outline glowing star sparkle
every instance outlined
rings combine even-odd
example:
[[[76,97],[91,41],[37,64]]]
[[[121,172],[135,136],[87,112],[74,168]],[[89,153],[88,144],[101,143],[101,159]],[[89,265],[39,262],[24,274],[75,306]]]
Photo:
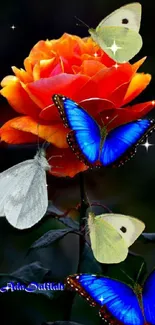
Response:
[[[11,27],[12,31],[13,30],[17,27],[13,25]]]
[[[94,55],[96,57],[99,55],[95,52]]]
[[[118,50],[119,49],[123,49],[121,47],[117,46],[116,41],[115,43],[115,39],[111,47],[107,47],[107,49],[110,49],[114,54],[115,55]]]
[[[147,152],[148,152],[149,147],[154,145],[155,144],[151,144],[148,142],[148,138],[144,144],[140,144],[145,147]]]
[[[99,300],[102,302],[103,302],[104,298],[102,296]]]
[[[117,69],[119,66],[116,62],[115,65],[112,66],[115,67]]]

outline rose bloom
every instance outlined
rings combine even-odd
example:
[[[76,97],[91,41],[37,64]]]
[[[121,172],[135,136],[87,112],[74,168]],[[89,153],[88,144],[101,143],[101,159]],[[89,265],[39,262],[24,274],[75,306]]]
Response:
[[[16,111],[17,117],[8,120],[0,129],[1,137],[1,141],[12,144],[36,143],[38,134],[41,140],[46,140],[51,144],[47,152],[48,157],[57,155],[61,157],[56,157],[50,160],[51,166],[51,173],[57,176],[66,176],[73,177],[78,173],[87,169],[88,167],[78,160],[67,144],[66,138],[67,134],[70,130],[65,128],[57,110],[52,101],[52,94],[61,94],[69,97],[74,100],[79,104],[102,126],[107,124],[107,129],[110,130],[115,127],[142,117],[150,111],[153,107],[154,101],[129,106],[129,102],[139,95],[146,87],[152,78],[149,74],[137,73],[145,58],[133,64],[127,63],[118,65],[111,59],[96,45],[91,38],[82,38],[68,34],[64,34],[60,39],[56,40],[39,41],[32,49],[29,55],[24,62],[24,69],[20,69],[12,67],[15,76],[11,75],[4,78],[1,83],[2,88],[1,93],[7,100],[13,109]]]

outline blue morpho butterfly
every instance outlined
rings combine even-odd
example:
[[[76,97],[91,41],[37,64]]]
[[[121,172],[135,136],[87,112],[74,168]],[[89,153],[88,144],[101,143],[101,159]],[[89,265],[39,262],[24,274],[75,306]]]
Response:
[[[66,97],[61,95],[54,95],[53,100],[59,111],[61,117],[65,126],[71,129],[67,136],[67,142],[72,150],[80,160],[90,167],[111,166],[118,166],[122,165],[136,153],[136,147],[145,140],[148,135],[155,129],[155,121],[147,119],[140,119],[120,126],[107,133],[106,126],[100,127],[94,119],[81,107],[77,103]]]
[[[74,275],[67,277],[66,284],[66,288],[70,288],[76,291],[88,301],[91,306],[96,306],[100,307],[99,312],[100,317],[105,320],[107,324],[112,325],[155,325],[155,269],[148,277],[144,283],[143,288],[137,283],[134,284],[134,288],[118,280],[115,280],[107,277],[95,275],[84,274],[80,274]]]

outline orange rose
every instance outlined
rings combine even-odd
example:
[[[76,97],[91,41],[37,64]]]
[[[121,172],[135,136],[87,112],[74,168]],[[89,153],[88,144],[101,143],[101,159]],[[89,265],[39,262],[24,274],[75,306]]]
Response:
[[[121,124],[141,117],[147,113],[153,106],[153,102],[149,102],[127,107],[124,109],[119,108],[127,104],[142,92],[149,83],[151,79],[150,74],[137,73],[138,69],[144,61],[145,58],[132,65],[127,63],[116,66],[114,61],[107,56],[90,38],[81,39],[80,37],[64,34],[60,39],[49,41],[40,41],[34,46],[29,55],[24,62],[25,70],[12,67],[15,76],[8,76],[3,79],[1,83],[2,87],[1,94],[6,97],[9,103],[19,116],[8,121],[1,127],[1,140],[11,144],[31,143],[35,143],[38,132],[38,122],[39,124],[39,137],[46,140],[52,144],[47,155],[63,155],[63,158],[55,158],[51,159],[52,168],[51,173],[58,176],[68,176],[72,177],[76,174],[87,169],[87,167],[77,159],[68,146],[66,140],[66,136],[69,131],[63,125],[57,110],[51,100],[53,94],[59,93],[69,97],[79,103],[97,120],[101,115],[103,121],[106,122],[107,113],[109,118],[117,114],[117,118],[109,125],[112,128]]]

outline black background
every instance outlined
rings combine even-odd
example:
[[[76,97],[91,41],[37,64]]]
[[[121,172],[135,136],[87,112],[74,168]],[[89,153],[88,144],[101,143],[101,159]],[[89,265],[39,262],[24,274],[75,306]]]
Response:
[[[107,15],[128,2],[119,0],[55,0],[5,0],[0,3],[0,79],[11,73],[11,66],[15,65],[19,68],[23,68],[23,61],[28,55],[32,47],[40,40],[59,38],[65,32],[77,35],[83,37],[88,36],[87,28],[75,26],[77,22],[74,16],[78,17],[92,27],[96,27],[99,22]],[[152,146],[147,153],[144,147],[140,147],[135,158],[120,169],[104,169],[97,172],[89,172],[85,173],[86,188],[89,200],[102,202],[115,212],[131,215],[139,218],[146,223],[146,231],[155,233],[155,146]],[[12,272],[26,263],[33,262],[36,258],[29,260],[25,258],[27,250],[34,241],[51,227],[50,220],[46,219],[31,229],[24,231],[19,231],[10,226],[4,218],[0,218],[0,272]],[[152,80],[150,84],[143,93],[136,99],[136,103],[155,99],[155,1],[151,0],[141,1],[143,11],[142,12],[141,34],[143,39],[143,47],[139,54],[131,61],[133,62],[145,56],[148,57],[139,71],[152,74]],[[53,177],[49,177],[49,197],[58,207],[67,208],[76,205],[79,201],[79,177],[78,175],[73,179],[58,179]],[[4,170],[13,165],[28,158],[32,158],[35,153],[35,148],[14,146],[10,146],[5,148],[0,148],[0,171]],[[20,317],[18,323],[35,324],[40,324],[38,320],[30,322],[33,314],[32,302],[31,299],[35,302],[33,297],[24,296],[22,301],[15,300],[16,308],[13,303],[14,297],[11,293],[8,315],[5,313],[5,320],[4,324],[14,324],[14,307],[17,313],[19,302],[19,309],[24,320],[25,315],[24,306],[28,306],[28,322],[26,317],[24,323]],[[154,243],[149,246],[136,243],[134,251],[139,253],[145,257],[148,263],[148,269],[154,268],[155,263],[154,256],[155,250]],[[2,116],[6,108],[6,100],[0,97],[0,123],[2,124],[3,120]],[[49,255],[44,252],[36,257],[46,265],[45,261],[50,264]],[[1,308],[7,309],[7,296],[3,296]],[[41,301],[39,306],[45,309],[45,306],[50,308],[50,304],[49,300],[45,305]],[[150,142],[155,144],[155,135],[151,135]],[[13,25],[17,26],[14,30],[10,27]],[[153,111],[150,116],[155,116]]]

